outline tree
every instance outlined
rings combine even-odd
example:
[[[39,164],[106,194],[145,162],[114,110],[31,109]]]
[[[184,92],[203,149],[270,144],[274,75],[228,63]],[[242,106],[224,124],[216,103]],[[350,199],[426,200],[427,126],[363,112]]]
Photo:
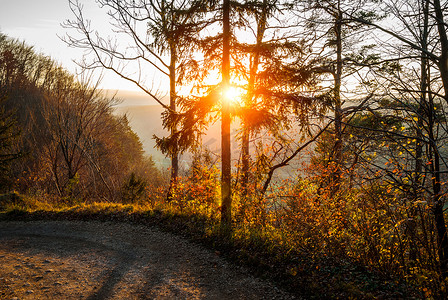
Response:
[[[373,21],[361,16],[346,13],[348,18],[376,29],[384,35],[391,37],[402,48],[396,47],[397,59],[407,59],[413,64],[420,65],[419,87],[413,91],[406,87],[404,91],[413,92],[419,95],[416,102],[418,109],[411,108],[408,104],[407,110],[411,112],[417,121],[413,125],[413,136],[416,141],[416,151],[414,171],[419,180],[415,179],[414,184],[418,184],[424,189],[428,188],[421,181],[419,170],[431,174],[431,204],[437,235],[439,254],[440,268],[443,278],[448,277],[448,243],[446,226],[443,212],[444,200],[441,184],[444,162],[440,149],[440,137],[435,136],[441,125],[436,109],[444,107],[436,104],[437,99],[443,99],[446,105],[448,94],[448,39],[446,34],[445,11],[440,1],[425,1],[416,1],[411,8],[407,3],[399,1],[386,1],[383,8],[392,12],[391,17],[393,21],[385,24]],[[421,161],[423,144],[428,148],[426,159],[428,164],[423,171]],[[431,79],[434,74],[431,69],[437,71],[439,80]],[[437,37],[430,33],[431,28],[435,28]],[[443,93],[439,92],[438,82]],[[394,27],[387,25],[395,23]],[[425,131],[427,136],[421,135]],[[431,87],[432,82],[435,86]]]
[[[108,191],[109,199],[114,197],[112,190],[99,167],[97,160],[93,159],[96,148],[95,142],[102,131],[107,130],[108,124],[105,120],[106,115],[110,115],[112,106],[115,102],[114,98],[110,99],[104,98],[96,86],[91,86],[89,82],[78,82],[63,69],[59,69],[55,76],[57,76],[55,88],[46,91],[46,96],[43,107],[46,128],[50,136],[49,143],[45,145],[50,158],[56,188],[60,196],[74,196],[79,192],[74,190],[73,184],[78,181],[79,172],[87,165],[93,167]]]
[[[171,0],[155,1],[143,0],[135,1],[101,0],[97,2],[101,7],[109,9],[108,14],[117,30],[115,38],[107,38],[99,33],[94,34],[90,26],[90,21],[84,19],[81,5],[78,1],[70,0],[69,2],[76,19],[65,23],[65,27],[75,29],[82,34],[82,38],[78,39],[69,35],[66,40],[69,45],[93,51],[94,57],[91,63],[82,65],[84,69],[101,68],[110,70],[126,80],[131,81],[158,103],[166,109],[164,127],[170,131],[170,138],[156,138],[158,147],[166,154],[171,157],[171,171],[170,190],[167,197],[170,198],[171,189],[178,175],[179,166],[178,157],[182,150],[190,145],[178,145],[176,120],[178,96],[178,88],[182,83],[189,65],[190,57],[194,48],[194,36],[204,26],[198,20],[198,12],[204,9],[202,1],[183,1]],[[147,70],[152,70],[156,74],[160,74],[169,80],[169,104],[164,104],[162,93],[151,88],[151,84],[145,81]]]
[[[11,178],[15,178],[13,187],[19,191],[34,191],[57,196],[62,199],[102,198],[118,201],[123,183],[132,172],[151,181],[155,182],[158,177],[155,167],[148,162],[143,153],[142,145],[137,136],[131,129],[126,117],[114,116],[111,106],[115,103],[115,99],[104,96],[97,88],[98,84],[92,85],[91,77],[77,78],[65,70],[49,58],[40,54],[36,54],[31,47],[5,36],[0,42],[0,92],[8,96],[2,102],[5,113],[1,128],[6,136],[3,155],[24,153],[23,157],[11,166]]]
[[[346,138],[347,124],[352,116],[357,112],[366,108],[375,93],[375,89],[367,85],[368,81],[365,77],[366,62],[373,58],[369,55],[364,56],[372,46],[366,41],[369,36],[369,31],[363,26],[346,17],[347,12],[356,15],[363,15],[372,20],[380,19],[381,17],[371,5],[374,1],[356,0],[318,1],[307,1],[309,6],[305,6],[307,17],[305,21],[307,25],[315,33],[315,42],[313,46],[315,53],[315,65],[312,71],[320,75],[320,79],[324,84],[320,86],[320,97],[332,115],[327,115],[333,122],[332,134],[333,140],[321,154],[321,159],[331,171],[327,179],[327,184],[332,190],[333,195],[339,191],[343,182],[346,165],[353,165],[347,161],[348,156],[343,154],[350,148],[345,142]],[[357,91],[357,86],[361,86],[362,92]]]
[[[225,225],[230,226],[232,218],[231,181],[231,154],[230,131],[231,118],[230,115],[230,102],[223,99],[221,111],[221,152],[222,166],[221,189],[221,222]],[[222,50],[222,87],[225,89],[229,88],[230,80],[230,40],[231,36],[230,17],[230,0],[223,0],[222,13],[223,31]]]
[[[250,156],[250,136],[262,126],[274,128],[274,123],[279,120],[272,115],[267,107],[268,101],[265,101],[265,106],[259,104],[258,98],[269,97],[268,93],[261,92],[262,89],[267,89],[270,87],[261,85],[261,81],[267,81],[267,78],[260,78],[260,68],[269,69],[266,65],[277,59],[275,53],[280,47],[288,48],[284,43],[271,41],[263,41],[266,37],[265,33],[269,28],[268,20],[279,6],[276,1],[263,0],[248,3],[247,12],[249,17],[253,16],[256,29],[254,32],[255,38],[255,43],[250,46],[247,42],[238,45],[239,49],[237,56],[243,56],[247,50],[249,56],[248,61],[249,65],[246,72],[242,58],[238,63],[238,74],[247,80],[247,84],[244,88],[246,92],[244,96],[244,107],[239,115],[242,121],[241,156],[241,185],[243,202],[248,195],[249,190]],[[276,80],[275,76],[271,76],[266,72],[264,76],[275,82]],[[286,81],[281,84],[287,85]],[[266,49],[271,47],[270,51]]]
[[[245,7],[247,16],[246,27],[242,27],[244,40],[236,43],[234,54],[237,65],[234,72],[236,76],[247,82],[239,85],[245,90],[243,105],[236,114],[242,120],[241,147],[241,202],[251,197],[260,197],[260,195],[248,195],[248,191],[251,155],[249,140],[268,132],[273,136],[272,149],[274,144],[280,145],[281,150],[270,153],[271,157],[267,158],[265,153],[259,155],[267,164],[266,179],[261,190],[261,196],[265,192],[272,178],[274,171],[286,165],[300,152],[290,148],[288,144],[293,144],[287,133],[293,127],[297,127],[297,131],[305,136],[310,124],[309,118],[316,114],[317,98],[306,91],[315,83],[312,71],[313,63],[306,58],[310,54],[307,49],[313,42],[299,33],[301,24],[285,19],[291,16],[293,5],[287,1],[271,1],[265,0],[248,2]],[[253,33],[253,43],[248,42],[248,31]],[[283,15],[285,20],[278,16]]]
[[[267,21],[269,17],[273,17],[274,11],[280,7],[275,1],[250,1],[248,2],[232,2],[229,17],[229,23],[233,24],[229,45],[229,59],[227,63],[225,48],[225,34],[214,36],[203,37],[199,42],[204,53],[201,70],[197,76],[200,81],[197,85],[197,89],[202,90],[197,97],[192,96],[182,102],[185,112],[182,118],[179,132],[186,139],[194,135],[200,135],[215,110],[220,109],[220,118],[225,125],[222,130],[223,135],[222,162],[223,175],[227,172],[226,168],[230,169],[230,159],[226,158],[228,152],[226,143],[225,132],[229,130],[230,119],[226,119],[226,110],[231,109],[230,117],[235,116],[241,119],[243,124],[242,135],[242,158],[243,164],[242,195],[247,191],[249,167],[249,136],[254,135],[262,130],[273,131],[278,138],[282,126],[287,127],[290,123],[290,115],[300,111],[300,119],[305,120],[307,115],[314,111],[311,107],[311,97],[302,97],[300,87],[309,84],[311,73],[306,70],[304,46],[298,42],[291,42],[287,34],[278,39],[274,36],[280,23],[269,27]],[[229,99],[223,97],[228,88],[237,88],[244,91],[244,103],[241,108],[235,100],[230,106]],[[203,82],[209,80],[210,69],[218,70],[218,65],[223,78],[219,83],[207,85]],[[253,24],[258,28],[254,33],[254,44],[247,42],[247,35],[251,30]],[[268,40],[263,40],[267,29],[272,31],[271,35]],[[238,36],[241,32],[245,33],[246,40],[238,41]],[[223,18],[213,16],[210,20],[210,24]],[[223,176],[223,187],[225,192],[226,177]],[[217,15],[221,14],[223,7],[218,7]],[[229,71],[229,79],[225,74]]]
[[[226,99],[225,94],[230,87],[231,79],[231,41],[233,37],[231,21],[231,1],[227,0],[223,0],[221,7],[213,1],[209,1],[209,8],[212,12],[216,8],[216,13],[219,17],[212,15],[210,19],[207,23],[213,25],[218,21],[222,22],[222,33],[218,36],[203,36],[195,42],[201,45],[201,50],[206,53],[202,69],[198,70],[194,76],[196,80],[201,81],[209,75],[209,70],[210,66],[215,67],[220,64],[221,79],[220,83],[211,87],[205,87],[206,91],[201,95],[192,99],[185,99],[183,105],[185,108],[185,112],[182,117],[180,134],[179,139],[188,141],[197,140],[201,133],[203,128],[207,123],[206,118],[220,102],[221,136],[221,222],[224,227],[230,228],[232,219],[232,202],[231,179],[231,151],[230,128],[232,119],[231,116],[231,105],[229,99]],[[197,89],[203,89],[205,84],[199,83]]]

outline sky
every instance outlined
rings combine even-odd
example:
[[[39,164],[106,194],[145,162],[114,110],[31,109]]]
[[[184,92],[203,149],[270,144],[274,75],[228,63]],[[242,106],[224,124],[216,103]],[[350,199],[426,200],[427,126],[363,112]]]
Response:
[[[10,37],[19,39],[29,45],[34,47],[36,51],[52,57],[55,60],[62,64],[65,68],[71,72],[79,71],[79,67],[72,60],[81,60],[83,54],[82,50],[68,47],[60,38],[67,34],[68,29],[63,28],[61,25],[66,19],[73,19],[73,15],[69,7],[68,0],[0,0],[0,31]],[[135,86],[118,77],[117,75],[105,72],[101,87],[105,89],[122,90],[137,90]],[[94,0],[82,0],[85,10],[95,15],[102,16]],[[108,21],[104,19],[104,25]],[[68,32],[74,34],[73,30]]]

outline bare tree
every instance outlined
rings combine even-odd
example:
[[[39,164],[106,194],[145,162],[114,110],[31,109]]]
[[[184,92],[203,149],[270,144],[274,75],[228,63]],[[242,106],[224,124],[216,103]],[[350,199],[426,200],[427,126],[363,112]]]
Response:
[[[367,107],[374,94],[374,89],[368,86],[364,77],[367,67],[363,60],[367,60],[371,57],[364,57],[363,51],[371,46],[366,40],[371,37],[368,29],[346,16],[347,11],[355,15],[364,15],[373,20],[380,18],[370,3],[375,1],[363,0],[341,0],[335,1],[317,0],[305,1],[302,12],[305,16],[305,22],[314,34],[314,58],[315,64],[312,71],[319,75],[322,84],[319,91],[321,100],[331,113],[326,115],[333,123],[332,133],[333,140],[326,150],[323,159],[332,171],[328,179],[328,183],[333,190],[333,195],[339,191],[344,178],[344,170],[347,164],[347,155],[343,155],[347,151],[346,134],[348,121],[356,112],[361,111]],[[356,86],[362,86],[362,92],[356,91]]]
[[[71,186],[82,169],[87,165],[96,167],[96,172],[101,178],[109,193],[109,197],[113,197],[112,189],[108,184],[98,166],[98,162],[92,158],[96,136],[108,126],[103,122],[105,115],[111,114],[111,107],[114,103],[114,99],[103,98],[96,86],[91,87],[90,82],[79,83],[63,69],[58,69],[55,74],[56,82],[53,88],[46,90],[46,95],[43,107],[43,113],[46,123],[46,127],[51,138],[47,145],[48,153],[51,157],[53,178],[59,194],[65,196],[74,192]]]
[[[446,1],[443,5],[438,1],[385,1],[383,9],[390,12],[390,18],[395,27],[388,26],[388,23],[374,22],[363,17],[345,12],[347,17],[378,30],[379,34],[389,40],[383,43],[391,56],[389,62],[398,61],[396,71],[387,78],[388,86],[393,86],[390,94],[394,101],[388,107],[396,115],[400,115],[401,122],[405,123],[411,131],[393,135],[395,140],[406,140],[415,145],[415,152],[406,148],[402,149],[414,163],[412,168],[408,168],[405,161],[394,160],[396,165],[400,167],[406,178],[411,177],[411,186],[401,180],[397,180],[396,174],[390,175],[397,184],[403,185],[414,195],[410,198],[417,199],[425,194],[429,195],[429,201],[437,234],[438,252],[441,274],[445,279],[448,275],[448,244],[447,233],[444,215],[445,193],[442,188],[442,184],[447,167],[446,158],[442,148],[444,144],[447,129],[444,125],[448,91],[448,41],[446,33],[445,13]],[[409,222],[411,234],[415,234],[413,222]],[[415,216],[415,210],[410,212],[412,220]],[[411,254],[415,257],[415,249],[411,249]]]

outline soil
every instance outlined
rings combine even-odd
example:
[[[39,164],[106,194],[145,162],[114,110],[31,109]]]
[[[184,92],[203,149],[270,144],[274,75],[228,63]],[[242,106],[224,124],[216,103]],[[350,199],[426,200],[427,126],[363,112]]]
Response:
[[[155,227],[122,223],[110,223],[91,221],[34,221],[30,222],[10,221],[0,223],[0,299],[295,299],[292,295],[286,293],[267,282],[252,276],[246,269],[232,264],[223,259],[220,253],[208,250],[179,236],[164,232]]]

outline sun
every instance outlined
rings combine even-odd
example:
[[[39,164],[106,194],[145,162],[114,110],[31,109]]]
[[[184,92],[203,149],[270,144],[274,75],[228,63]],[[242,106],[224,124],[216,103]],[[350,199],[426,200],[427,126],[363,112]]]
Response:
[[[229,87],[224,90],[223,96],[224,94],[224,99],[230,103],[232,105],[244,106],[244,98],[243,100],[244,93],[244,89],[240,87],[232,86]]]

